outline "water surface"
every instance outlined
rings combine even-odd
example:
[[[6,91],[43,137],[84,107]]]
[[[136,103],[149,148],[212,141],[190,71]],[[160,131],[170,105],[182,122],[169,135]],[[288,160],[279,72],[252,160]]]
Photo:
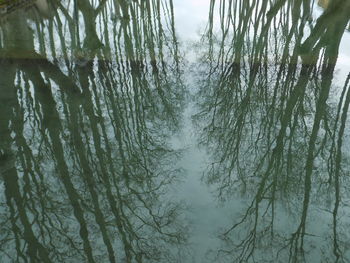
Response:
[[[0,2],[0,262],[350,262],[349,157],[350,51],[350,4],[349,0],[291,1],[195,0],[123,1],[54,1],[39,0],[35,1]]]

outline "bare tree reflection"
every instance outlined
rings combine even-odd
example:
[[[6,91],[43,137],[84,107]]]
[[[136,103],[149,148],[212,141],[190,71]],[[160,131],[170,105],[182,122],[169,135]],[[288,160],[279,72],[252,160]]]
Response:
[[[340,228],[345,228],[349,217],[343,202],[349,198],[344,192],[347,188],[346,175],[349,171],[344,164],[348,162],[341,147],[347,135],[346,130],[348,106],[348,78],[343,87],[341,96],[336,94],[338,87],[334,77],[340,42],[349,20],[350,5],[348,1],[332,1],[316,22],[312,24],[313,1],[227,1],[211,2],[208,30],[203,41],[209,44],[204,51],[201,76],[209,76],[202,80],[200,94],[202,100],[199,104],[200,111],[194,118],[203,131],[201,142],[208,147],[214,159],[205,176],[207,183],[217,185],[219,198],[226,200],[239,193],[252,198],[240,219],[222,231],[220,237],[224,244],[218,255],[225,262],[309,262],[322,254],[323,262],[345,262],[350,259],[346,255],[349,245],[349,235],[339,234]],[[215,32],[214,21],[217,13],[219,17],[219,32]],[[324,200],[334,203],[331,210]],[[330,216],[334,219],[326,223],[320,220],[326,220]],[[315,216],[321,218],[314,226]],[[339,209],[343,216],[340,221]],[[332,229],[327,224],[333,224]]]
[[[179,154],[167,144],[167,137],[179,128],[179,119],[184,91],[181,80],[178,51],[174,28],[172,1],[70,1],[66,2],[48,2],[52,15],[43,20],[38,12],[34,17],[28,10],[18,9],[8,14],[0,26],[1,43],[0,60],[1,87],[0,104],[0,168],[3,193],[1,197],[2,207],[0,211],[1,229],[0,257],[6,261],[25,262],[175,262],[186,240],[186,228],[181,219],[181,206],[164,195],[172,182],[178,178],[180,171],[173,166]]]

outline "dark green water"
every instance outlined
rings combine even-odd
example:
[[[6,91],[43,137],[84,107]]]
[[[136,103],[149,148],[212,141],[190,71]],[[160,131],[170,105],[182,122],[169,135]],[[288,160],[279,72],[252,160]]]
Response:
[[[0,8],[0,262],[182,262],[186,263],[223,262],[350,262],[350,134],[348,117],[350,100],[350,0],[293,1],[281,0],[266,1],[244,0],[119,0],[54,1],[38,0],[29,4]]]

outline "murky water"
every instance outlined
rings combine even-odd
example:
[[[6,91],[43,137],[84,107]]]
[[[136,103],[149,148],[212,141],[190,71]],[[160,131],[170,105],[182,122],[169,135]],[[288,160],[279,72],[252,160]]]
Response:
[[[348,117],[350,100],[350,0],[291,1],[199,0],[119,1],[103,0],[72,1],[26,0],[13,2],[0,0],[0,262],[297,262],[350,262],[350,166],[350,134]]]

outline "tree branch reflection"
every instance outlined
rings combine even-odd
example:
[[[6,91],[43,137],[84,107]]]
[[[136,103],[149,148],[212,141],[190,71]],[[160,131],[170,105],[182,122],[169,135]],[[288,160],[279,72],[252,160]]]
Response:
[[[182,206],[166,197],[170,184],[180,176],[181,170],[173,166],[180,153],[171,148],[167,141],[170,135],[178,130],[184,93],[179,65],[180,61],[174,29],[173,5],[168,1],[70,1],[66,2],[50,2],[52,15],[43,20],[39,14],[29,17],[31,11],[17,10],[9,14],[0,26],[1,43],[0,68],[1,78],[0,169],[4,192],[0,197],[4,209],[0,210],[1,230],[0,257],[10,261],[23,262],[68,262],[72,261],[103,262],[177,262],[178,254],[182,252],[187,237],[186,228],[181,218]]]
[[[348,171],[345,166],[347,160],[342,151],[342,145],[347,135],[346,130],[348,106],[345,98],[348,93],[348,79],[344,85],[341,98],[335,94],[338,89],[335,74],[340,42],[348,24],[350,7],[348,1],[332,1],[316,22],[312,22],[314,1],[280,1],[240,1],[211,1],[208,29],[202,41],[207,46],[203,49],[201,76],[209,76],[201,80],[199,111],[194,117],[202,133],[201,141],[212,155],[213,160],[204,177],[207,183],[216,185],[218,197],[222,200],[230,199],[234,196],[247,196],[251,199],[238,219],[221,232],[222,247],[216,256],[224,262],[256,262],[258,257],[260,262],[309,262],[318,258],[322,250],[324,262],[346,262],[349,236],[345,234],[340,235],[338,227],[346,229],[346,219],[340,219],[338,208],[347,219],[349,215],[341,201],[349,198],[340,189],[347,189],[346,175]],[[318,217],[326,222],[316,222],[320,229],[311,224]],[[335,204],[329,211],[324,199]],[[333,231],[327,230],[327,224],[333,224]],[[330,214],[333,220],[326,221]],[[218,16],[219,23],[214,22]]]

